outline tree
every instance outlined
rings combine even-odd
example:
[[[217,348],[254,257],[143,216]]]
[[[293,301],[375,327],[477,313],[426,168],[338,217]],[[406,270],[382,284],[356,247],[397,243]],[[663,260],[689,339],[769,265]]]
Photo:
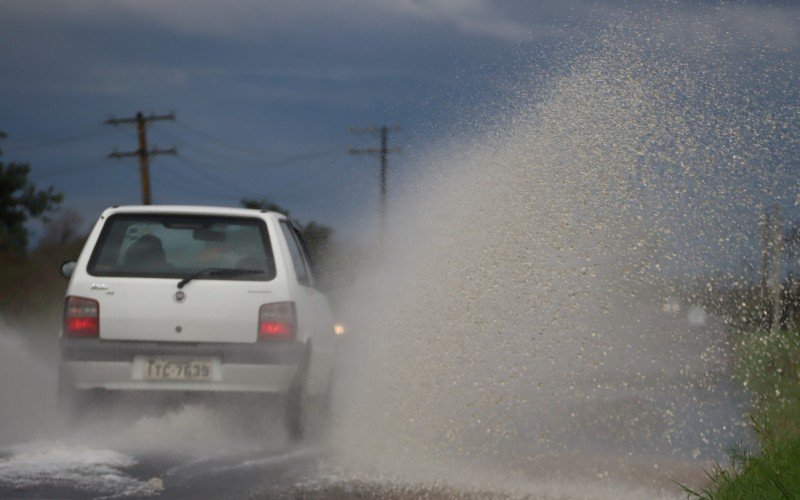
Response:
[[[320,224],[312,220],[305,224],[296,223],[296,225],[301,233],[307,245],[312,258],[317,265],[322,264],[325,260],[326,254],[334,232],[332,228],[323,224]],[[274,211],[289,216],[290,211],[277,204],[263,198],[259,200],[246,198],[241,200],[241,204],[245,208]]]
[[[77,211],[71,208],[63,208],[55,217],[45,223],[44,229],[36,250],[50,246],[71,246],[77,242],[82,246],[86,236],[81,229],[83,225],[83,219]]]
[[[37,190],[36,186],[28,178],[30,171],[30,164],[14,162],[5,164],[0,160],[0,251],[9,251],[23,254],[28,248],[28,231],[25,224],[29,219],[41,217],[45,218],[48,213],[56,209],[62,200],[64,195],[55,191],[53,187],[49,187],[45,190]]]
[[[0,253],[0,315],[8,321],[21,327],[26,331],[35,332],[51,332],[57,329],[61,315],[64,297],[68,281],[63,278],[59,272],[60,265],[65,261],[77,259],[83,246],[86,237],[80,217],[73,209],[62,210],[43,226],[43,234],[34,248],[26,254],[11,252]]]
[[[252,209],[265,210],[277,212],[281,213],[287,216],[289,215],[289,211],[279,205],[269,201],[263,198],[259,200],[253,199],[245,198],[241,200],[241,205],[245,208]]]
[[[311,221],[300,227],[301,232],[310,252],[315,257],[316,262],[320,262],[321,258],[327,254],[328,246],[332,240],[333,233],[333,229],[325,225],[316,223],[315,221]]]

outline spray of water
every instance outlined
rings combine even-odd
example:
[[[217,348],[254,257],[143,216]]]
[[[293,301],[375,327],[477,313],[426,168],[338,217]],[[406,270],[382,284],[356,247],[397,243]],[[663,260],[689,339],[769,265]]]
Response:
[[[0,324],[0,446],[4,446],[40,436],[53,431],[56,422],[53,418],[56,409],[55,398],[55,370],[50,369],[42,359],[34,355],[20,336],[12,332],[8,326]]]
[[[45,496],[81,495],[86,494],[118,497],[155,495],[163,489],[161,478],[138,477],[134,470],[141,462],[183,463],[187,466],[232,456],[249,456],[254,453],[279,455],[285,451],[287,439],[281,426],[267,425],[270,420],[281,421],[275,405],[255,404],[251,406],[196,403],[166,406],[152,400],[124,400],[86,413],[76,422],[59,406],[56,396],[57,364],[34,352],[25,341],[23,333],[4,325],[0,331],[0,494],[21,494],[31,489]],[[156,468],[153,472],[164,473],[163,468]]]
[[[424,159],[428,171],[404,193],[386,245],[384,262],[360,283],[369,293],[353,298],[352,311],[358,311],[342,377],[336,437],[342,461],[357,470],[410,480],[479,483],[501,470],[504,485],[514,476],[570,474],[594,480],[588,457],[669,457],[679,460],[719,457],[743,435],[743,412],[726,384],[726,325],[696,308],[690,316],[666,306],[669,282],[694,280],[713,271],[730,272],[754,249],[752,234],[760,206],[771,203],[794,203],[796,194],[785,187],[798,153],[797,63],[739,32],[724,33],[724,21],[701,25],[672,15],[657,19],[627,18],[540,87],[528,88],[523,81],[499,108],[502,116],[482,117],[493,125],[476,136],[457,140],[444,153]],[[629,476],[651,476],[649,471],[629,469]]]

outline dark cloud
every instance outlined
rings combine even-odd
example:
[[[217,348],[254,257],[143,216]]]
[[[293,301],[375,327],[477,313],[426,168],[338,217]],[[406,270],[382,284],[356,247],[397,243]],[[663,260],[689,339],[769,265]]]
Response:
[[[155,125],[150,134],[161,145],[176,144],[186,155],[185,161],[205,162],[193,172],[184,164],[164,158],[163,185],[153,187],[158,201],[235,204],[238,197],[211,179],[220,174],[231,184],[288,205],[296,215],[334,221],[342,215],[364,212],[375,203],[374,174],[367,160],[355,160],[343,153],[351,144],[368,139],[352,137],[346,131],[349,125],[402,122],[407,128],[398,141],[423,143],[453,121],[496,97],[498,86],[532,67],[558,63],[549,57],[551,47],[591,37],[609,23],[622,23],[631,12],[670,12],[677,37],[691,36],[695,29],[705,36],[733,31],[776,50],[798,50],[800,9],[784,3],[740,2],[736,6],[687,2],[574,1],[476,0],[299,0],[288,2],[253,0],[163,0],[158,2],[87,0],[4,0],[0,28],[0,90],[6,98],[0,101],[1,128],[9,132],[8,152],[32,160],[40,183],[51,182],[66,192],[67,204],[79,205],[87,212],[97,212],[104,204],[136,201],[135,167],[102,159],[110,147],[132,147],[132,132],[123,130],[70,145],[13,151],[15,140],[46,138],[53,133],[98,124],[110,114],[175,110],[182,120],[230,144],[284,154],[341,148],[342,153],[280,169],[239,169],[252,159],[167,123]],[[78,162],[87,165],[72,175],[53,175],[60,167]]]

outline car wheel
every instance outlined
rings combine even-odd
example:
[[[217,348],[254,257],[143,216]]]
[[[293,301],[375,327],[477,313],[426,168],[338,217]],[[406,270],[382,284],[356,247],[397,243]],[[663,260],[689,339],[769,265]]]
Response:
[[[95,404],[92,390],[83,390],[75,388],[66,370],[61,366],[59,370],[57,393],[58,407],[62,414],[70,424],[74,424],[91,411]]]
[[[286,424],[290,439],[294,441],[298,441],[302,439],[305,432],[307,407],[306,394],[306,371],[303,366],[298,372],[294,379],[286,396],[284,409]]]
[[[306,425],[315,437],[322,438],[326,437],[331,416],[333,377],[329,378],[325,392],[319,395],[312,397],[307,397],[306,406],[307,404],[307,421]]]

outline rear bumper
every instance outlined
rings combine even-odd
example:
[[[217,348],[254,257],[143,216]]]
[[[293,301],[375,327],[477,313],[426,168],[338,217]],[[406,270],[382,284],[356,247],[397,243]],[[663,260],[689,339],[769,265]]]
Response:
[[[182,344],[126,341],[108,341],[97,339],[73,339],[61,338],[61,347],[63,375],[67,377],[72,386],[79,389],[95,389],[149,391],[251,392],[262,393],[273,393],[286,392],[307,354],[305,344],[298,342],[282,342],[251,344]],[[190,381],[146,380],[143,365],[147,357],[208,359],[212,362],[211,380]]]

